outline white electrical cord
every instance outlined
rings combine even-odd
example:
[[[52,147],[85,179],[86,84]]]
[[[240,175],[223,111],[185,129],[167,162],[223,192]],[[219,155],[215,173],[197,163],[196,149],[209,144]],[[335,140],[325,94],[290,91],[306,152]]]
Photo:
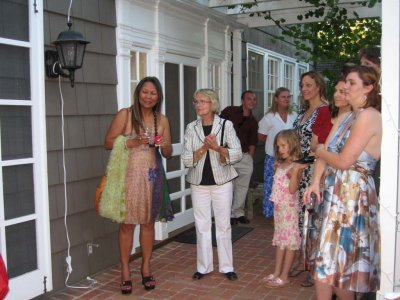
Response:
[[[64,101],[61,88],[61,76],[58,76],[59,91],[60,95],[61,103],[61,122],[62,144],[62,154],[63,174],[64,196],[65,207],[64,216],[64,225],[66,233],[67,243],[68,244],[66,261],[67,265],[67,276],[65,280],[65,286],[70,288],[83,289],[94,288],[97,283],[97,281],[89,277],[85,278],[91,283],[86,286],[74,286],[68,285],[68,281],[69,277],[72,272],[72,259],[70,255],[70,245],[71,247],[68,230],[67,223],[68,200],[67,191],[66,174],[65,151],[65,145],[64,122]]]

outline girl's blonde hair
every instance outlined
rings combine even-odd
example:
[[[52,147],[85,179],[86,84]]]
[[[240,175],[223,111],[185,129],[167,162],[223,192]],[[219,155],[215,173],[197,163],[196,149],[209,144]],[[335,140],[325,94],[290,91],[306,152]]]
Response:
[[[299,136],[296,130],[294,129],[290,129],[286,130],[283,130],[278,133],[275,137],[274,142],[274,152],[275,158],[277,162],[283,162],[284,160],[281,156],[279,152],[279,150],[277,144],[278,139],[281,139],[288,143],[289,149],[289,154],[293,159],[294,160],[298,159],[302,156],[301,154],[300,141]]]

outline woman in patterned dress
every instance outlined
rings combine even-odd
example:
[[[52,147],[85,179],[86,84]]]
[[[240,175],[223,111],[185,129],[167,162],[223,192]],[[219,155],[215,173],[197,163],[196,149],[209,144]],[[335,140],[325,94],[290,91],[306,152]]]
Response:
[[[372,176],[376,163],[380,156],[382,129],[380,110],[379,77],[377,73],[373,68],[364,66],[355,66],[350,68],[346,80],[346,96],[353,110],[341,123],[337,122],[328,138],[326,145],[320,144],[315,148],[315,153],[318,158],[316,163],[315,170],[311,184],[304,194],[304,200],[307,204],[311,193],[315,193],[320,199],[320,180],[324,178],[323,203],[323,219],[316,257],[316,265],[314,277],[316,285],[317,298],[321,300],[328,299],[335,293],[341,300],[354,299],[354,293],[359,292],[363,293],[376,291],[379,287],[380,261],[379,205]],[[328,164],[324,177],[321,176]]]
[[[170,129],[168,119],[160,113],[163,96],[161,85],[157,77],[146,77],[140,81],[134,93],[134,104],[129,108],[121,109],[115,116],[105,137],[105,149],[112,149],[115,141],[122,135],[126,135],[125,148],[129,150],[128,163],[125,180],[126,184],[125,200],[126,210],[125,220],[120,224],[119,233],[119,245],[121,264],[121,294],[130,294],[132,290],[132,283],[130,278],[129,261],[133,245],[133,234],[136,224],[140,224],[140,241],[142,253],[142,265],[141,269],[142,283],[146,290],[155,289],[155,283],[150,266],[154,239],[154,222],[160,219],[171,220],[173,217],[171,203],[164,204],[164,171],[160,153],[166,158],[171,157],[172,151]],[[154,147],[154,136],[158,136],[156,139],[159,147]],[[164,209],[168,213],[162,216]]]
[[[300,112],[294,124],[294,128],[299,132],[302,155],[305,157],[310,155],[311,151],[311,143],[313,135],[317,137],[319,142],[324,142],[332,126],[330,113],[326,98],[326,90],[325,83],[321,75],[315,71],[309,71],[301,75],[300,85],[302,96],[305,102],[304,107]],[[311,163],[304,171],[300,184],[299,191],[299,229],[302,236],[302,253],[304,261],[304,270],[312,270],[314,263],[314,252],[315,246],[318,236],[318,221],[319,217],[318,210],[314,215],[305,214],[305,208],[302,202],[304,190],[310,184],[313,168]],[[307,287],[313,285],[310,275],[306,280],[301,285]]]

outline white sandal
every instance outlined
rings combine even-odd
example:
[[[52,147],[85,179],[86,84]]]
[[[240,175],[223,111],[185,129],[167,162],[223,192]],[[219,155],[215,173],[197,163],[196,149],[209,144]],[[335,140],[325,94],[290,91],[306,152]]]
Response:
[[[268,282],[275,281],[276,277],[272,274],[268,274],[270,275],[263,277],[262,281],[266,283]]]

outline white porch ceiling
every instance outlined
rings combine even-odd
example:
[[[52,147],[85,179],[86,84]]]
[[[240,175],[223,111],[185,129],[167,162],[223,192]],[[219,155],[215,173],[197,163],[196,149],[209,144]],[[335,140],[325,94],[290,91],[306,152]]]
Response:
[[[324,16],[318,18],[312,17],[300,21],[297,17],[300,14],[304,14],[315,7],[304,1],[294,0],[258,0],[256,5],[255,5],[249,9],[241,7],[239,5],[250,4],[255,4],[254,0],[209,0],[209,7],[236,18],[237,21],[249,27],[256,27],[271,26],[275,25],[273,21],[265,19],[263,15],[257,17],[257,13],[269,12],[274,19],[280,19],[282,18],[286,20],[285,25],[312,22],[323,21]],[[356,17],[354,13],[355,11],[360,18],[381,17],[381,3],[377,3],[373,8],[365,7],[355,2],[355,0],[339,0],[339,6],[347,9],[348,13],[348,18],[352,19]],[[236,5],[236,8],[228,8],[229,6],[233,6]]]

